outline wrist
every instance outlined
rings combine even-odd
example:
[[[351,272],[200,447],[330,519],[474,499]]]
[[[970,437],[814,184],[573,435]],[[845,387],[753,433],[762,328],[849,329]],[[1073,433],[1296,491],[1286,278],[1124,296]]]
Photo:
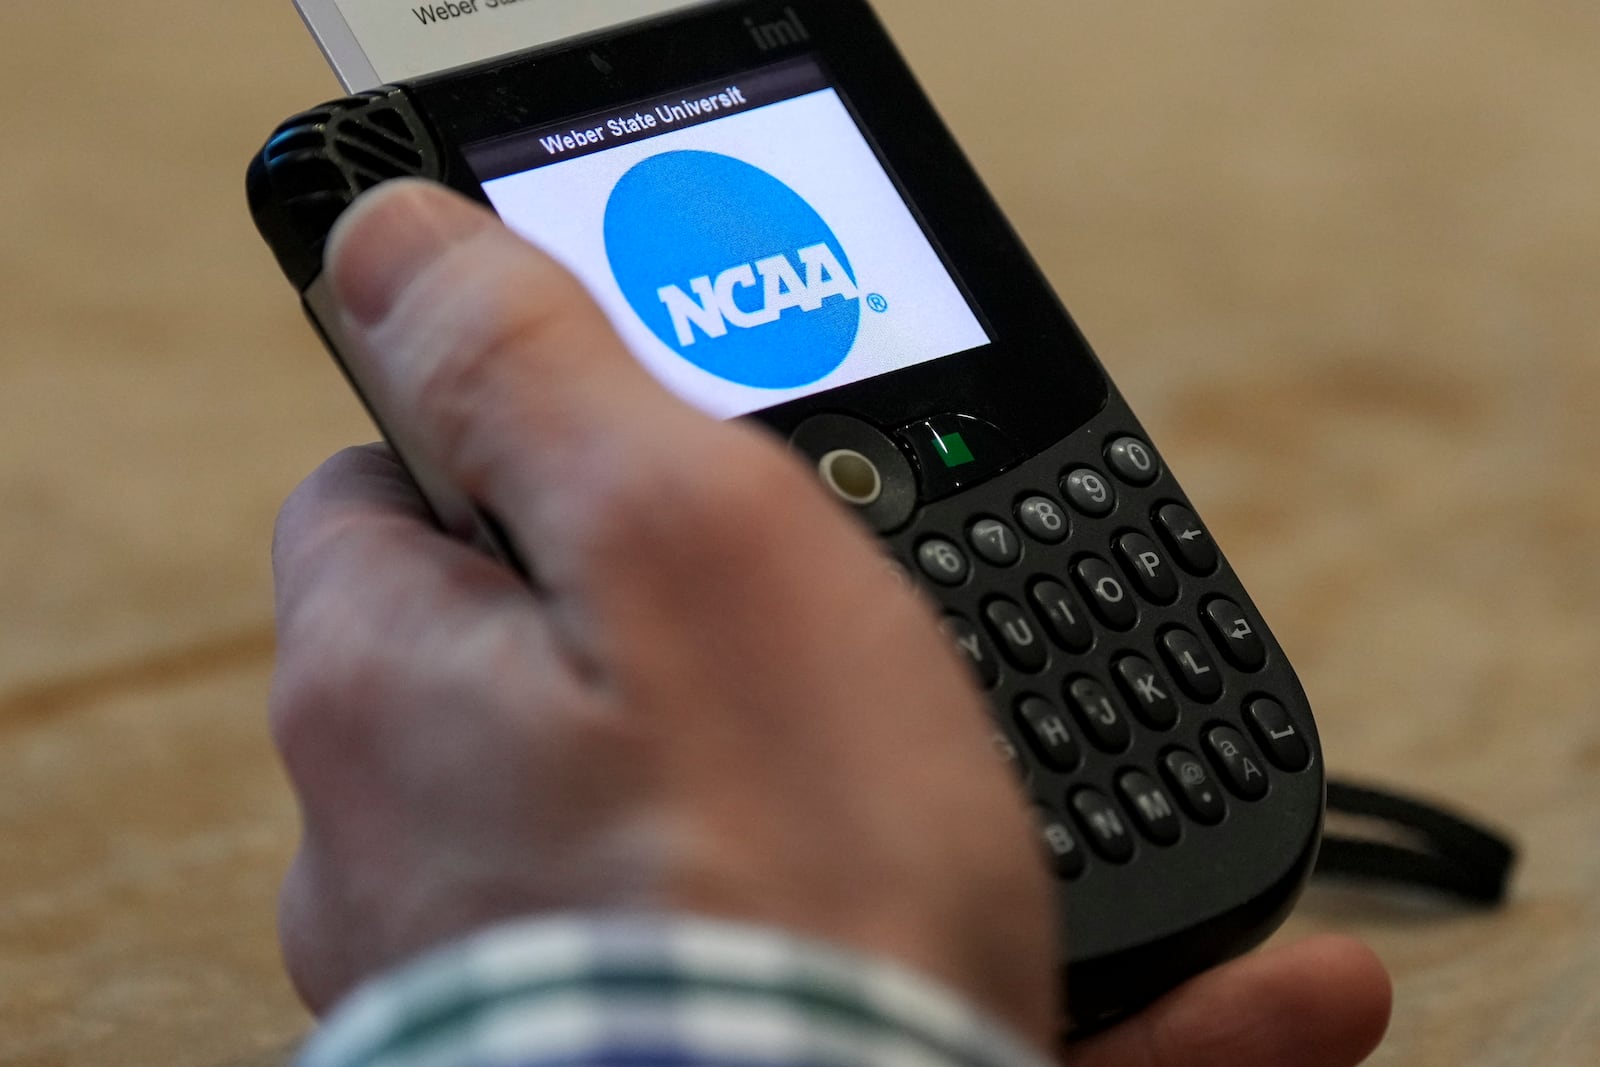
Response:
[[[765,928],[682,916],[647,914],[575,914],[514,923],[481,932],[368,983],[339,1007],[304,1052],[300,1067],[397,1067],[424,1062],[454,1067],[492,1063],[610,1063],[662,1061],[740,1064],[833,1064],[854,1067],[913,1062],[931,1067],[1043,1067],[1046,1061],[1022,1039],[937,983],[902,966]]]

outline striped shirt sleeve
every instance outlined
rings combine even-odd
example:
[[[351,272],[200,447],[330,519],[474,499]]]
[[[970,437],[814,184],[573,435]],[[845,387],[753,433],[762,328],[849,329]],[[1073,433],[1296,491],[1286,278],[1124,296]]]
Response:
[[[906,969],[769,930],[701,919],[657,916],[570,916],[527,921],[488,930],[370,983],[339,1008],[304,1049],[296,1067],[1049,1067],[1048,1061],[962,1000]]]

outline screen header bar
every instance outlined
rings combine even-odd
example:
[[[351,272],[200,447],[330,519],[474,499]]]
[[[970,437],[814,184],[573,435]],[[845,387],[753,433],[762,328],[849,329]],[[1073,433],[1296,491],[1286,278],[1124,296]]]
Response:
[[[631,104],[465,146],[462,151],[476,176],[482,182],[589,155],[828,88],[830,83],[815,59],[801,58]]]

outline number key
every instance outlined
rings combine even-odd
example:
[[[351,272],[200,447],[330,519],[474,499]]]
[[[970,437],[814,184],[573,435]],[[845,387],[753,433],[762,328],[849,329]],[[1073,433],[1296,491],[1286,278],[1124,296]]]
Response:
[[[1023,527],[1032,537],[1046,544],[1057,544],[1065,540],[1069,532],[1068,518],[1058,504],[1046,497],[1037,495],[1027,498],[1018,508],[1018,517]]]
[[[1159,466],[1152,450],[1147,444],[1135,437],[1125,436],[1113,442],[1108,449],[1106,455],[1107,461],[1118,476],[1135,485],[1146,486],[1155,480],[1159,472]]]
[[[968,539],[973,549],[980,557],[997,566],[1009,566],[1020,560],[1021,548],[1019,539],[1015,532],[1006,524],[994,519],[984,519],[973,524],[968,531]]]
[[[1098,472],[1089,468],[1080,468],[1072,471],[1061,481],[1062,490],[1074,507],[1090,516],[1099,517],[1109,514],[1115,506],[1116,501],[1115,492],[1106,478]]]
[[[970,571],[969,561],[961,549],[949,541],[941,538],[929,538],[919,546],[917,554],[918,566],[926,576],[938,584],[957,587],[965,581]]]

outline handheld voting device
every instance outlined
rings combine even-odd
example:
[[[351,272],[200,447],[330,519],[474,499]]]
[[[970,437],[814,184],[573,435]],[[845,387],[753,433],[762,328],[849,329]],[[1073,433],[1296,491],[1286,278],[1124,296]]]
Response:
[[[336,356],[344,345],[321,275],[322,244],[338,215],[362,190],[399,175],[431,177],[493,206],[506,223],[556,256],[588,286],[639,360],[682,398],[721,418],[754,418],[788,440],[942,607],[948,632],[991,701],[994,742],[1037,806],[1043,848],[1059,880],[1069,1006],[1076,1026],[1094,1026],[1259,943],[1282,919],[1312,869],[1325,803],[1322,760],[1310,709],[1289,663],[1163,458],[1069,318],[863,0],[662,4],[675,9],[523,52],[377,86],[288,120],[251,163],[248,186],[254,218]],[[485,519],[449,485],[413,465],[413,474],[448,529],[485,538]],[[404,459],[407,429],[373,413]],[[914,745],[884,758],[915,759]]]

